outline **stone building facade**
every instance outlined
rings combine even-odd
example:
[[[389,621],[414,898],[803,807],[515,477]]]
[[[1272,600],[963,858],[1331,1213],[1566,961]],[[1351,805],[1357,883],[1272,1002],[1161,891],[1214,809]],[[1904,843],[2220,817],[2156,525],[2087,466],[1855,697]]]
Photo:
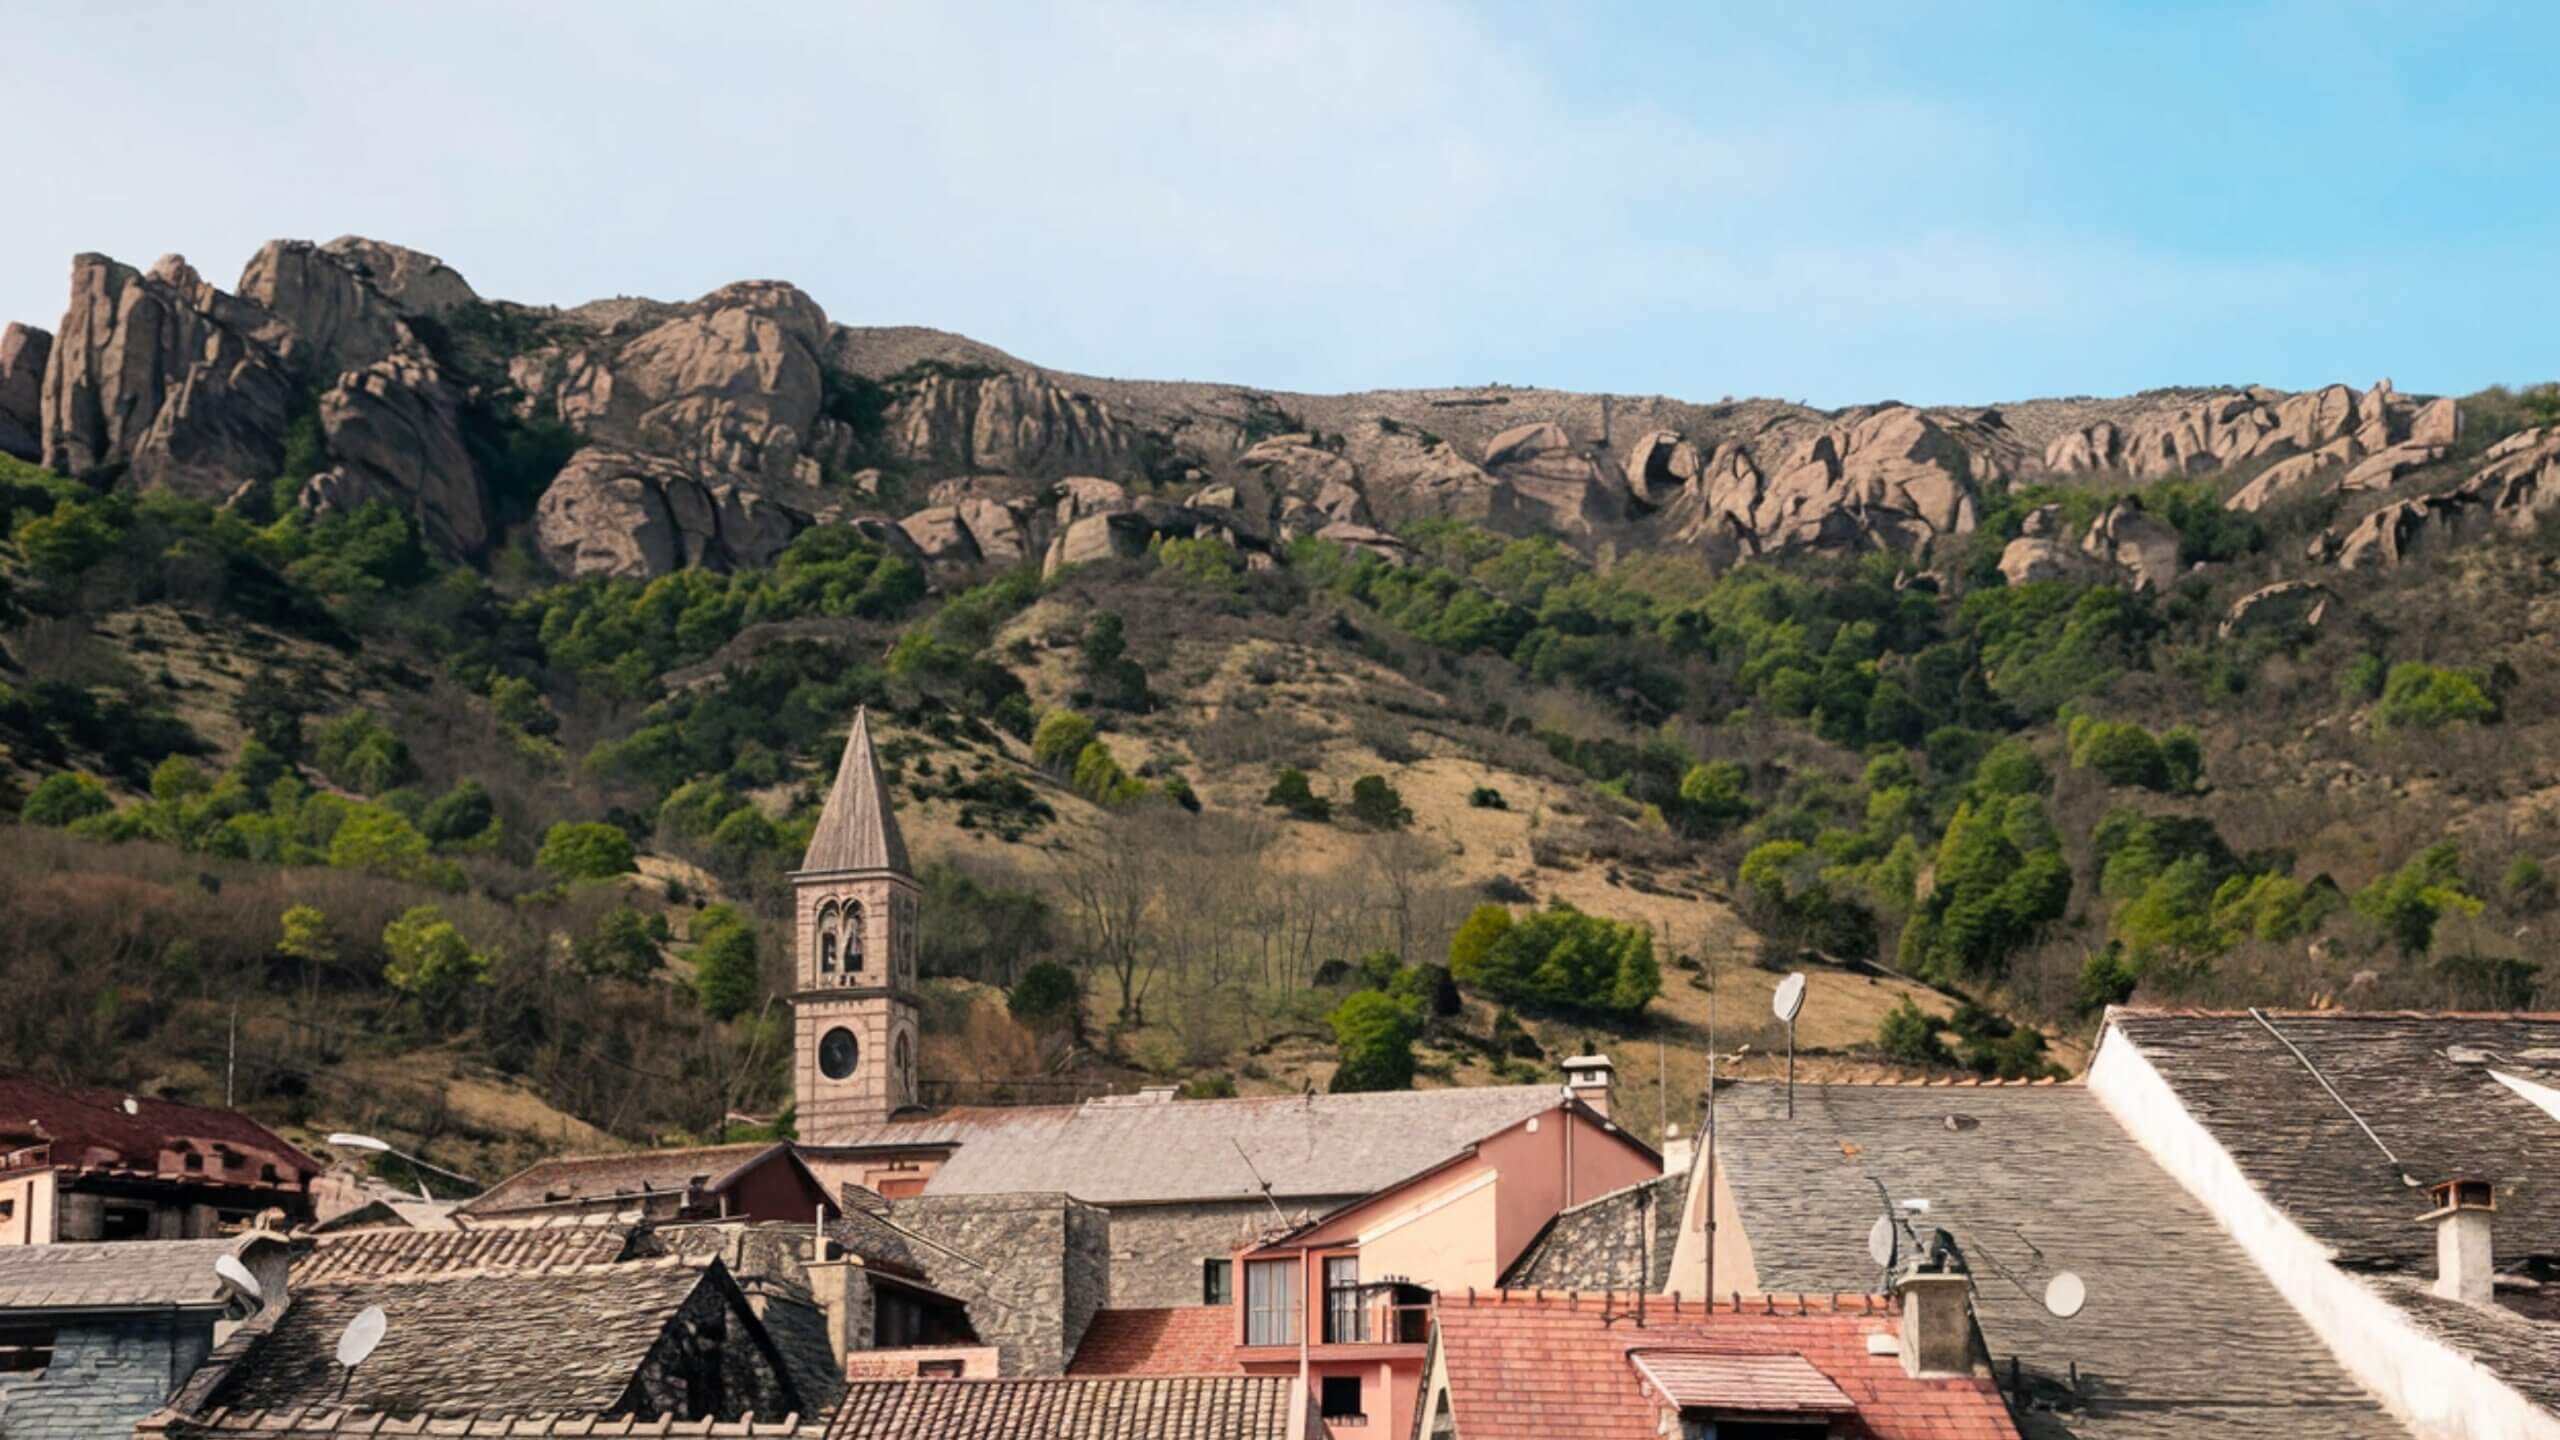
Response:
[[[1061,1375],[1097,1311],[1111,1302],[1115,1215],[1060,1193],[921,1197],[898,1202],[896,1220],[927,1242],[927,1261],[937,1288],[965,1301],[981,1340],[998,1348],[1004,1375]]]
[[[130,1433],[136,1423],[157,1409],[212,1352],[214,1321],[211,1315],[174,1313],[81,1316],[43,1328],[51,1353],[43,1369],[0,1371],[0,1435],[12,1440],[85,1440]],[[32,1327],[13,1326],[0,1319],[0,1347],[32,1337]]]

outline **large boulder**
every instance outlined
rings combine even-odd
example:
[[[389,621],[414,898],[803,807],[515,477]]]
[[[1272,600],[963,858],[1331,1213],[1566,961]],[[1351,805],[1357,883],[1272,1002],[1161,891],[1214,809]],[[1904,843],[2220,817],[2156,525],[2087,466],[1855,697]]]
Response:
[[[305,241],[274,241],[261,248],[243,271],[238,293],[278,319],[287,336],[280,346],[309,375],[319,381],[378,362],[415,339],[406,321],[412,315],[441,315],[477,298],[459,275],[433,257],[352,236],[321,246]]]
[[[1664,505],[1696,483],[1705,473],[1705,459],[1696,446],[1673,431],[1655,430],[1637,440],[1630,448],[1622,468],[1629,491],[1638,499],[1650,505]]]
[[[1935,537],[1971,531],[1977,516],[1971,478],[1975,453],[1932,416],[1909,407],[1889,406],[1798,441],[1762,486],[1748,514],[1736,516],[1761,551],[1862,546],[1913,548]]]
[[[2333,598],[2330,591],[2318,582],[2305,580],[2285,580],[2257,589],[2233,602],[2217,630],[2224,639],[2268,631],[2287,631],[2317,627],[2324,621]]]
[[[681,464],[665,457],[591,445],[577,452],[543,495],[535,517],[537,543],[546,560],[563,575],[648,578],[688,566],[725,569],[768,565],[808,521],[806,516],[732,483],[706,483]]]
[[[2319,492],[2318,477],[2334,469],[2354,464],[2365,456],[2361,443],[2352,435],[2342,435],[2308,452],[2275,461],[2225,501],[2225,509],[2250,513]]]
[[[1140,432],[1104,402],[1033,374],[1005,371],[989,375],[935,372],[913,383],[890,405],[885,439],[895,455],[909,463],[940,470],[995,472],[1046,477],[1071,473],[1128,474],[1135,469]]]
[[[0,330],[0,455],[33,462],[42,456],[42,405],[44,373],[53,338],[47,331],[11,322]]]
[[[2539,526],[2544,513],[2560,505],[2560,427],[2527,429],[2505,439],[2484,454],[2483,463],[2460,487],[2442,494],[2417,496],[2382,507],[2342,530],[2333,530],[2315,538],[2308,549],[2312,559],[2332,561],[2341,569],[2392,568],[2405,564],[2419,546],[2430,541],[2465,538],[2490,525],[2525,533]]]
[[[946,565],[974,565],[985,557],[956,505],[936,505],[916,511],[898,523],[927,563]]]
[[[1552,422],[1537,422],[1504,431],[1488,443],[1480,468],[1510,490],[1512,503],[1523,520],[1541,528],[1566,531],[1586,531],[1594,525],[1615,522],[1625,517],[1624,497],[1598,462],[1571,442],[1564,429]]]
[[[2082,550],[2127,574],[2136,590],[2167,591],[2179,574],[2180,535],[2173,527],[2129,503],[2119,503],[2100,515],[2082,541]]]
[[[74,259],[70,304],[51,350],[42,396],[42,448],[44,463],[77,477],[119,472],[138,488],[163,487],[185,494],[220,500],[245,480],[271,477],[279,471],[296,387],[291,372],[271,341],[280,327],[266,311],[208,285],[180,256],[165,257],[146,274],[101,255],[83,254]]]
[[[1511,514],[1511,488],[1465,458],[1454,445],[1407,425],[1382,421],[1355,428],[1346,436],[1346,455],[1356,466],[1366,507],[1393,522],[1441,518],[1483,521]]]
[[[1146,518],[1134,509],[1086,515],[1065,524],[1051,542],[1043,562],[1044,579],[1070,566],[1117,558],[1131,558],[1144,554],[1155,531]]]
[[[1063,528],[1081,517],[1125,509],[1129,498],[1126,488],[1114,481],[1092,476],[1070,476],[1057,483],[1056,522]]]
[[[2072,545],[2063,531],[2062,507],[2048,504],[2030,512],[2022,522],[2020,534],[2005,546],[1998,567],[2010,586],[2046,581],[2078,581],[2092,578],[2102,568],[2095,551]]]
[[[448,551],[476,553],[490,539],[486,495],[462,432],[462,396],[413,345],[341,375],[320,401],[319,418],[332,467],[312,477],[303,500],[316,509],[353,509],[375,498],[416,515],[427,539]]]

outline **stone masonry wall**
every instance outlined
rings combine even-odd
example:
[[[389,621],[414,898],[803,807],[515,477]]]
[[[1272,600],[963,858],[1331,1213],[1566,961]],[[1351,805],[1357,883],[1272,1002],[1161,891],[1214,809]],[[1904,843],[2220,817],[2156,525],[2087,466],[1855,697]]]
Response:
[[[212,1344],[212,1317],[186,1318],[152,1315],[107,1321],[65,1323],[57,1329],[51,1365],[44,1373],[0,1375],[0,1435],[9,1440],[95,1440],[101,1436],[129,1435],[138,1421],[158,1409],[208,1355]]]
[[[757,1341],[757,1328],[725,1285],[707,1282],[695,1288],[637,1371],[625,1400],[641,1418],[737,1420],[750,1411],[760,1415],[780,1415],[805,1408],[767,1347]]]
[[[1227,1257],[1239,1246],[1280,1223],[1268,1201],[1256,1200],[1120,1206],[1110,1211],[1111,1308],[1146,1308],[1200,1305],[1203,1297],[1203,1261]],[[1292,1201],[1285,1209],[1290,1223],[1297,1223],[1332,1209],[1356,1196]]]
[[[1109,1294],[1109,1250],[1099,1242],[1108,1225],[1093,1208],[1059,1193],[1029,1193],[1012,1195],[911,1197],[894,1202],[894,1219],[957,1255],[922,1246],[918,1252],[934,1287],[963,1300],[981,1340],[998,1348],[1004,1376],[1062,1374],[1098,1301],[1093,1297]]]

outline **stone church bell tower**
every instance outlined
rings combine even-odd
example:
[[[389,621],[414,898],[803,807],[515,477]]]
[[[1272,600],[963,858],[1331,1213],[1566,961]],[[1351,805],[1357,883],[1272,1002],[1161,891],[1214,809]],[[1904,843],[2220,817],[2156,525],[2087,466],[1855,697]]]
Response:
[[[805,1144],[826,1145],[857,1138],[860,1128],[886,1120],[902,1107],[917,1104],[917,931],[920,894],[872,746],[866,710],[857,710],[831,791],[801,866],[791,876],[795,894],[794,1067],[797,1135]]]

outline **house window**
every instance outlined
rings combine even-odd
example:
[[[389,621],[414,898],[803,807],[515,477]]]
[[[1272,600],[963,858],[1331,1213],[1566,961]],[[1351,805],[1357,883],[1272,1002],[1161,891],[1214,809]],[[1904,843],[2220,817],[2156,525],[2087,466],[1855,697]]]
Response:
[[[16,1205],[15,1198],[9,1199],[0,1199],[0,1220],[7,1220],[14,1217]]]
[[[11,1324],[0,1326],[0,1374],[39,1374],[48,1368],[54,1348],[55,1333],[50,1326]]]
[[[1326,1307],[1324,1338],[1326,1343],[1365,1343],[1368,1339],[1366,1317],[1361,1305],[1357,1256],[1334,1256],[1324,1260]]]
[[[1297,1260],[1250,1261],[1246,1265],[1246,1345],[1288,1345],[1300,1342],[1299,1295],[1301,1283]]]
[[[1321,1379],[1321,1410],[1323,1418],[1329,1421],[1363,1422],[1366,1418],[1362,1395],[1362,1379],[1356,1376],[1328,1376]]]
[[[1221,1306],[1232,1303],[1231,1261],[1223,1257],[1203,1260],[1202,1304],[1210,1306]]]
[[[203,1168],[203,1157],[199,1154],[190,1152],[182,1155],[182,1163],[183,1169],[189,1172],[200,1172]]]
[[[1684,1440],[1822,1440],[1831,1433],[1827,1422],[1812,1421],[1756,1419],[1745,1416],[1717,1416],[1709,1412],[1692,1410],[1683,1412],[1682,1429]]]
[[[922,1361],[918,1364],[917,1373],[919,1378],[957,1379],[963,1377],[964,1371],[963,1361],[956,1359]]]

